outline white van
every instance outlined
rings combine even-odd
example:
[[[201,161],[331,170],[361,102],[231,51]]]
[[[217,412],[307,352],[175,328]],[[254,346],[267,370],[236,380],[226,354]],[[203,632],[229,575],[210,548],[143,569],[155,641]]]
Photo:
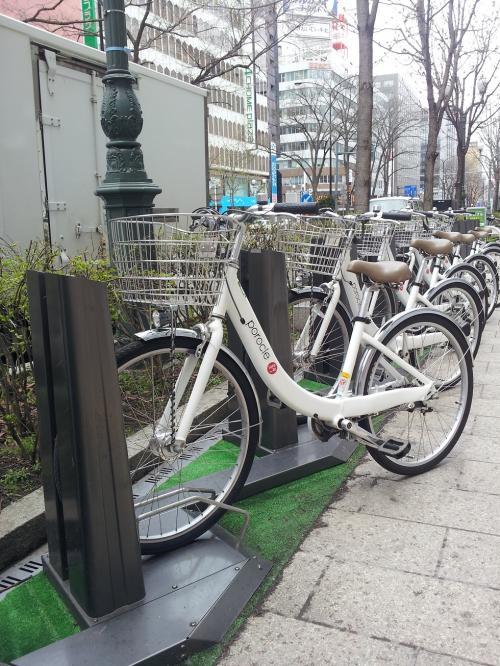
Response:
[[[401,196],[394,196],[390,197],[382,197],[370,199],[369,204],[369,212],[386,212],[398,210],[422,210],[422,203],[419,199]]]

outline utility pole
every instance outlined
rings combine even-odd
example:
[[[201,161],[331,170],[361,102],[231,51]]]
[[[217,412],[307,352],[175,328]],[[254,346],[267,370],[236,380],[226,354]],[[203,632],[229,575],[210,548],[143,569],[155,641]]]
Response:
[[[141,145],[137,140],[143,125],[142,111],[133,87],[136,80],[129,70],[124,0],[103,0],[107,69],[103,82],[105,87],[101,111],[101,126],[108,139],[106,160],[107,166],[105,178],[100,186],[96,190],[96,194],[104,200],[109,233],[109,221],[114,218],[139,215],[151,213],[154,207],[153,200],[162,190],[148,178],[145,170]]]
[[[332,90],[330,90],[329,101],[329,190],[330,206],[333,202],[332,174],[332,163],[333,157],[332,153],[333,149],[332,140]],[[337,207],[335,205],[335,210]],[[337,182],[336,185],[337,188]]]

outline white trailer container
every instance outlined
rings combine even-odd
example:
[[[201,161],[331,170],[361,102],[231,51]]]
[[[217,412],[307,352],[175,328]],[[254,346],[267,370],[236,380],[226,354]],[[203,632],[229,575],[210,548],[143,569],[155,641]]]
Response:
[[[102,78],[105,72],[105,57],[104,53],[0,15],[0,238],[25,246],[30,240],[45,237],[70,255],[86,251],[96,252],[105,240],[104,204],[94,193],[106,173],[106,138],[100,126],[100,112],[103,89]],[[142,144],[146,171],[153,182],[162,188],[162,193],[154,199],[156,207],[189,212],[207,201],[206,94],[202,89],[131,63],[130,70],[137,79],[137,94],[143,111],[144,127],[138,139]]]

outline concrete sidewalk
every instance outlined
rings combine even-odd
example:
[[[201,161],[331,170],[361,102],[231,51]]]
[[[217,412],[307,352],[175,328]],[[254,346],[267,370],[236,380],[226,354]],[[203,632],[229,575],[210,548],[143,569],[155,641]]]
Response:
[[[224,666],[315,664],[355,665],[390,664],[401,666],[455,666],[469,664],[500,665],[500,312],[496,312],[487,324],[475,368],[475,394],[467,430],[447,460],[435,470],[415,478],[401,478],[385,471],[368,458],[359,466],[344,492],[337,496],[285,570],[282,579],[256,615],[252,616],[221,662]]]

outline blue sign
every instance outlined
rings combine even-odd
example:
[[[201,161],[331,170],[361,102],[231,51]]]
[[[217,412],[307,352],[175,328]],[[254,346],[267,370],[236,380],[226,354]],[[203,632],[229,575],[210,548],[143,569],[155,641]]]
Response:
[[[417,186],[411,185],[408,185],[404,186],[404,195],[410,197],[416,197],[417,195]]]
[[[313,202],[313,198],[311,193],[307,192],[302,192],[301,195],[301,202]]]
[[[277,175],[277,156],[274,152],[271,155],[271,201],[276,203],[277,199],[278,190]]]
[[[225,213],[229,208],[234,207],[248,207],[256,204],[258,199],[254,196],[240,196],[236,195],[232,197],[228,195],[224,195],[219,201],[219,205],[218,207],[220,213]]]

